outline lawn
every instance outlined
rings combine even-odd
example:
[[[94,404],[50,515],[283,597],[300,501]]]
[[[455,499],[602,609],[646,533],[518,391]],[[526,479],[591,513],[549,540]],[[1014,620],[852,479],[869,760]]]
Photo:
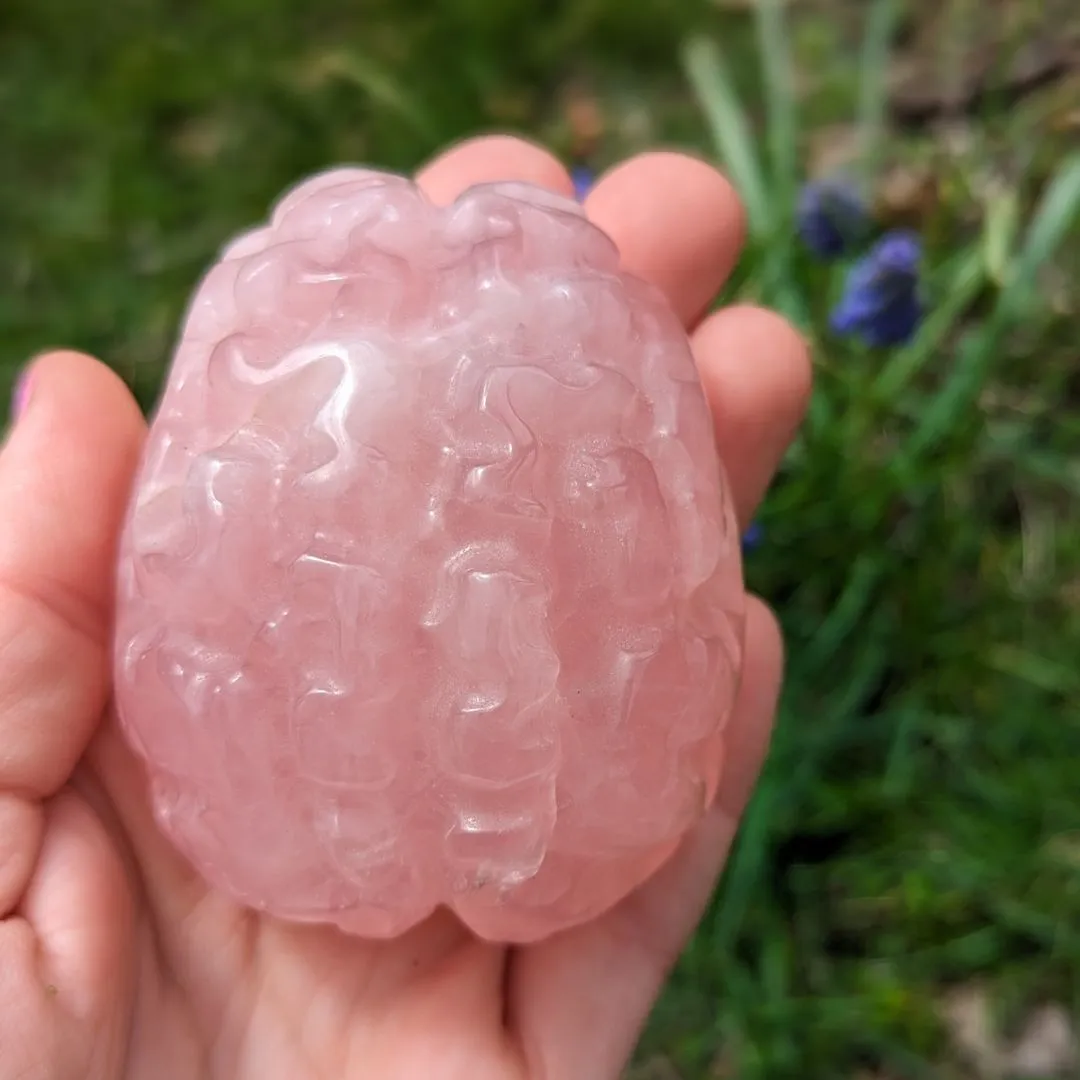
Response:
[[[200,3],[165,0],[5,0],[0,10],[0,395],[27,356],[61,342],[102,355],[151,405],[188,292],[219,246],[299,176],[342,160],[412,168],[449,140],[492,127],[527,132],[590,169],[661,141],[718,157],[743,191],[753,225],[750,249],[727,293],[781,307],[814,339],[818,381],[809,418],[761,515],[747,576],[780,612],[789,642],[789,675],[774,751],[716,900],[653,1015],[634,1071],[650,1080],[989,1077],[1020,1071],[1027,1027],[1050,1007],[1080,1010],[1080,369],[1080,163],[1080,74],[1075,3],[999,0],[988,19],[974,2],[603,0],[231,0]],[[911,339],[880,347],[829,328],[854,253],[830,262],[814,256],[797,237],[798,192],[806,179],[844,167],[863,188],[873,234],[904,227],[921,240],[924,319]]]

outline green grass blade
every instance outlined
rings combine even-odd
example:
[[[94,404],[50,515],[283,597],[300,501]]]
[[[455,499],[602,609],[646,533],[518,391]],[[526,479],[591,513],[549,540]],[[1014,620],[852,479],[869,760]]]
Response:
[[[812,717],[795,701],[785,708],[765,773],[740,825],[739,837],[725,872],[722,902],[715,914],[709,931],[718,948],[730,950],[743,925],[759,883],[773,833],[779,819],[793,810],[806,796],[819,771],[840,738],[860,714],[871,691],[892,658],[889,612],[880,608],[866,617],[860,644],[851,663],[845,666],[850,680],[826,698]],[[799,677],[791,677],[789,685],[802,685]]]
[[[889,56],[900,7],[898,0],[875,0],[870,9],[861,50],[858,90],[858,119],[861,147],[861,162],[864,182],[868,187],[877,171],[885,126],[888,95],[887,77]]]
[[[783,0],[758,0],[755,9],[755,22],[767,119],[767,142],[769,154],[769,180],[771,215],[771,235],[763,266],[768,288],[768,303],[790,319],[797,320],[799,316],[798,289],[792,286],[791,268],[794,236],[794,229],[786,226],[793,217],[799,180],[797,107],[789,36],[783,12]]]
[[[724,871],[722,902],[715,911],[710,925],[710,937],[716,948],[726,952],[730,950],[742,927],[764,868],[778,801],[777,784],[767,773],[765,779],[760,783],[740,824],[737,840]]]
[[[438,132],[423,107],[411,95],[402,84],[371,58],[353,50],[342,50],[323,57],[320,62],[321,74],[325,77],[334,77],[355,87],[378,105],[395,115],[417,135],[433,143],[438,142]]]
[[[745,205],[750,235],[761,240],[771,232],[772,217],[768,193],[745,113],[720,49],[713,41],[697,38],[690,41],[683,50],[683,62],[687,77],[704,113],[720,159]]]
[[[784,208],[792,206],[798,181],[798,132],[797,109],[790,44],[781,0],[759,0],[754,9],[768,121],[768,139],[773,175],[773,194]]]
[[[1056,252],[1080,214],[1080,153],[1066,160],[1049,185],[1035,214],[1016,262],[1007,288],[1001,292],[992,312],[980,328],[965,341],[950,377],[926,410],[920,423],[894,462],[895,467],[903,474],[923,455],[930,452],[974,402],[1000,350],[1001,338],[1017,315],[1022,312],[1035,283],[1038,271]]]
[[[1020,207],[1018,191],[1010,188],[989,199],[986,210],[986,221],[982,238],[982,251],[988,275],[999,288],[1006,285],[1012,269],[1010,265],[1020,221]]]
[[[1053,257],[1080,214],[1080,152],[1066,159],[1047,188],[1029,228],[1008,287],[1002,293],[990,324],[995,331],[1019,311],[1034,284],[1037,273],[1043,264]]]
[[[869,552],[858,557],[853,564],[843,591],[832,610],[792,666],[793,671],[809,674],[819,669],[834,656],[837,650],[861,625],[885,569],[882,557],[878,552]]]
[[[937,395],[931,398],[920,422],[900,453],[891,462],[893,472],[902,477],[911,476],[918,460],[935,446],[974,402],[992,364],[998,343],[992,336],[981,333],[968,338],[961,347],[954,367],[948,379]]]
[[[889,798],[896,798],[909,791],[917,781],[917,760],[916,750],[921,723],[925,717],[925,707],[921,701],[913,701],[897,707],[892,718],[893,735],[883,767],[881,779],[882,790]]]
[[[988,652],[987,661],[990,667],[1024,681],[1047,693],[1072,694],[1080,692],[1080,674],[1075,667],[1065,665],[1035,654],[1010,643],[996,646]]]

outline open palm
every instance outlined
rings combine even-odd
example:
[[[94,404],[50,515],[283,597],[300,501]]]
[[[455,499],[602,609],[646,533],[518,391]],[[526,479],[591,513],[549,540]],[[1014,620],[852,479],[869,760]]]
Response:
[[[780,679],[781,645],[775,622],[761,603],[750,600],[746,673],[730,731],[728,760],[718,802],[658,877],[599,920],[533,947],[509,950],[476,941],[450,916],[437,916],[393,943],[349,939],[333,929],[293,926],[246,911],[207,887],[159,835],[150,816],[141,769],[120,739],[108,705],[112,564],[119,526],[144,434],[144,422],[128,391],[102,364],[81,355],[55,352],[32,365],[24,408],[0,458],[0,1080],[210,1080],[603,1080],[619,1075],[650,1006],[706,902],[761,762]],[[792,330],[768,312],[739,306],[703,317],[738,253],[742,226],[737,200],[723,178],[699,161],[671,153],[633,158],[601,179],[587,201],[588,213],[619,243],[625,267],[663,288],[690,329],[741,521],[748,522],[803,412],[809,379],[805,349]],[[570,194],[571,178],[549,154],[523,141],[501,137],[474,140],[449,151],[419,175],[430,198],[445,203],[473,183],[504,179],[528,180]]]

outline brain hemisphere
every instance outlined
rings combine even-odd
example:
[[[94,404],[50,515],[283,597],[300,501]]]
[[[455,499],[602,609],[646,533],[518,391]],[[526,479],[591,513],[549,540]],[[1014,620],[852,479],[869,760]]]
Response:
[[[234,241],[197,292],[152,431],[121,553],[117,689],[123,725],[150,765],[159,821],[211,880],[250,903],[289,917],[328,920],[361,933],[394,934],[446,903],[482,934],[521,941],[581,920],[610,905],[664,859],[717,784],[723,723],[738,674],[741,585],[737,545],[704,399],[682,329],[652,289],[619,273],[616,249],[570,202],[516,184],[476,188],[447,209],[435,208],[406,180],[355,170],[323,175],[285,196],[269,225]]]

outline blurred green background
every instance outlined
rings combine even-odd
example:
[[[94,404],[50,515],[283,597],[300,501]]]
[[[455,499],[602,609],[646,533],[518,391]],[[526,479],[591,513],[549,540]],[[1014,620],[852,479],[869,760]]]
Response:
[[[809,419],[760,518],[761,539],[748,556],[749,581],[779,609],[788,637],[791,669],[773,755],[715,902],[658,1005],[630,1074],[642,1080],[1080,1076],[1068,1046],[1080,997],[1080,172],[1080,19],[1074,0],[906,0],[307,0],[112,0],[3,0],[0,24],[0,395],[29,355],[59,343],[99,353],[151,404],[189,291],[226,237],[262,216],[273,197],[304,174],[346,160],[411,169],[448,141],[491,128],[526,132],[591,170],[659,142],[716,156],[737,182],[753,213],[750,248],[727,293],[781,307],[816,341],[817,387]],[[864,185],[877,228],[914,228],[924,243],[927,317],[911,342],[881,350],[835,336],[827,324],[847,267],[818,262],[794,238],[796,197],[804,180],[846,168]]]

